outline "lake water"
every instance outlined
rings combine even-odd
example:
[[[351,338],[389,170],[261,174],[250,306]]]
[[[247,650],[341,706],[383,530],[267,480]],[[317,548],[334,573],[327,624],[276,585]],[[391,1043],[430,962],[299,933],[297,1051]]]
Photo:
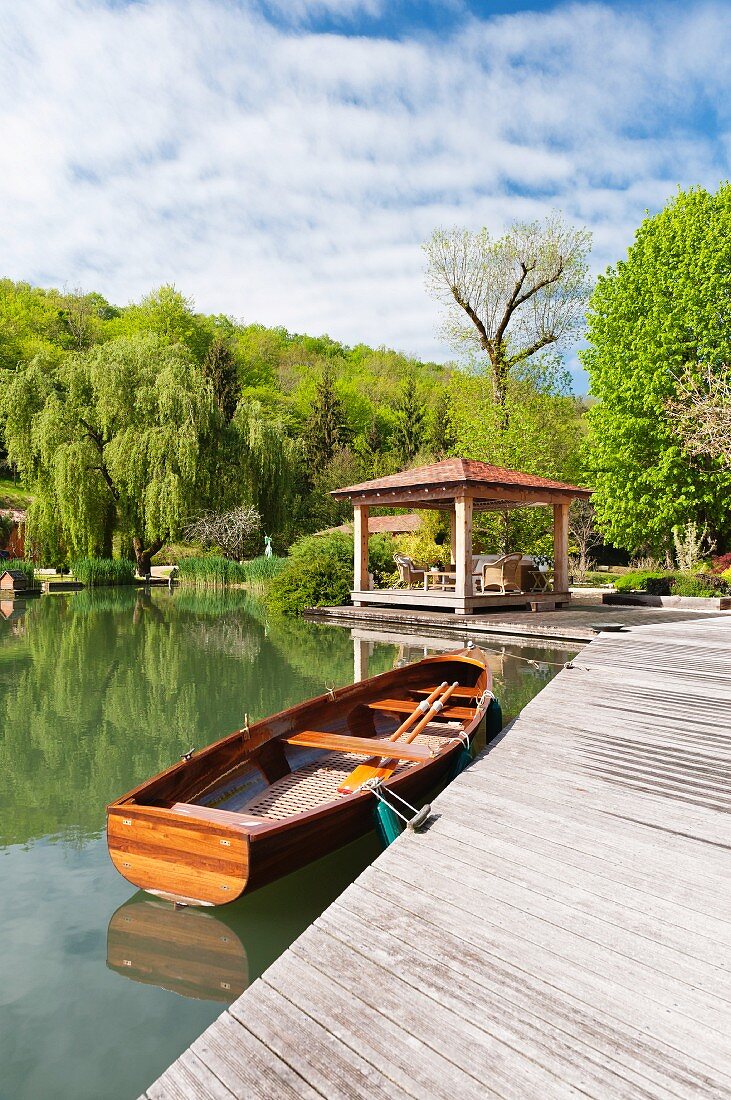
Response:
[[[157,589],[151,593],[105,590],[44,597],[23,604],[0,603],[0,1096],[20,1100],[126,1100],[137,1096],[249,983],[255,979],[379,852],[375,838],[368,838],[234,904],[213,911],[177,910],[134,890],[115,871],[108,858],[103,830],[105,804],[182,755],[242,725],[245,711],[253,720],[353,679],[354,658],[373,674],[424,655],[424,645],[353,642],[347,629],[298,621],[267,621],[259,605],[241,593],[205,594]],[[515,714],[571,656],[571,650],[508,645],[485,643],[505,714]],[[428,648],[449,648],[459,643],[434,640]]]

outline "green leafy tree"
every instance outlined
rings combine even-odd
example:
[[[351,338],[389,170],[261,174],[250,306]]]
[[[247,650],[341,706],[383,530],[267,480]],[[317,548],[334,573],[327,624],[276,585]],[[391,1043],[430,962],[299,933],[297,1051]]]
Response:
[[[215,334],[203,360],[203,375],[211,384],[216,402],[225,423],[231,423],[238,403],[240,389],[236,359],[230,340],[220,334]]]
[[[154,336],[118,339],[69,357],[53,370],[37,358],[16,373],[3,398],[8,452],[35,496],[28,523],[30,540],[53,552],[54,537],[76,555],[111,555],[112,534],[116,526],[131,538],[139,571],[148,572],[151,556],[180,531],[183,521],[209,489],[210,470],[200,461],[203,439],[214,432],[218,422],[211,388],[186,352]]]
[[[404,378],[395,405],[396,422],[394,434],[394,440],[402,461],[412,462],[421,449],[425,437],[426,417],[423,397],[414,372],[410,370]]]
[[[326,364],[316,385],[315,397],[312,405],[311,414],[305,428],[305,445],[308,459],[315,469],[329,463],[332,459],[337,448],[347,442],[348,432],[344,408],[336,389],[334,372],[330,366]]]
[[[631,551],[667,552],[672,546],[672,527],[692,522],[708,527],[717,545],[727,542],[731,533],[731,475],[720,458],[691,453],[668,411],[695,377],[701,385],[708,372],[731,360],[731,328],[728,321],[728,303],[731,299],[731,185],[725,184],[714,195],[699,187],[679,194],[659,213],[641,224],[626,258],[600,278],[591,299],[588,317],[589,348],[581,355],[598,402],[590,409],[586,462],[595,492],[594,499],[600,531],[614,544]]]
[[[429,411],[425,443],[427,450],[435,460],[440,460],[455,452],[457,441],[457,433],[452,402],[449,391],[445,388],[438,391],[435,399]]]
[[[182,345],[199,364],[203,362],[213,337],[208,320],[195,312],[192,299],[187,298],[172,285],[163,285],[146,296],[137,304],[130,305],[122,311],[113,329],[116,333],[122,335],[154,335],[169,345]]]
[[[570,379],[557,356],[545,355],[524,366],[509,379],[506,392],[507,427],[502,424],[502,412],[489,394],[485,396],[482,380],[477,374],[453,378],[450,405],[454,412],[455,444],[453,453],[542,476],[575,483],[581,480],[581,447],[584,436],[581,403],[569,393]],[[552,511],[547,508],[524,508],[498,512],[477,513],[474,521],[475,545],[483,551],[550,550]]]

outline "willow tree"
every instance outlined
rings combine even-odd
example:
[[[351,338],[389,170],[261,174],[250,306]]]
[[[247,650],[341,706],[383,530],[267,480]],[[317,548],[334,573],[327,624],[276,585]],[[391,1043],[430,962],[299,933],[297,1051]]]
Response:
[[[28,518],[29,539],[48,555],[59,543],[76,555],[99,553],[110,556],[114,528],[131,538],[139,572],[148,572],[151,558],[167,540],[178,536],[186,516],[200,509],[200,498],[209,495],[211,472],[205,441],[216,433],[218,415],[211,388],[187,351],[153,335],[120,338],[67,358],[56,365],[36,359],[16,372],[2,399],[9,456],[36,497]]]
[[[253,505],[260,515],[264,532],[279,532],[286,526],[303,461],[302,447],[289,436],[287,426],[284,421],[268,414],[259,401],[241,401],[232,424],[237,464],[235,475],[240,495]]]
[[[515,223],[503,237],[494,238],[485,227],[475,233],[465,228],[437,229],[424,247],[427,258],[427,289],[445,308],[444,333],[454,348],[488,356],[494,402],[501,411],[501,422],[507,426],[507,385],[512,369],[548,346],[558,347],[575,336],[580,327],[589,290],[586,260],[590,245],[589,232],[566,225],[559,215],[552,215],[543,222]]]

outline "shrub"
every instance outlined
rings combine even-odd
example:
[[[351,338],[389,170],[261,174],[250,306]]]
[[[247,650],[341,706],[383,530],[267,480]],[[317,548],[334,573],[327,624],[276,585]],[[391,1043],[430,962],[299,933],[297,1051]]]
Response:
[[[699,597],[713,597],[723,594],[723,585],[714,584],[715,579],[709,575],[701,575],[685,573],[676,576],[673,580],[672,595]]]
[[[634,558],[630,563],[629,570],[633,572],[639,571],[657,573],[666,571],[666,568],[659,559],[649,556]]]
[[[180,584],[199,586],[224,586],[243,583],[246,579],[246,568],[243,564],[218,556],[202,556],[181,559],[178,564]]]
[[[342,533],[333,533],[325,536],[306,536],[293,544],[287,565],[272,582],[267,591],[267,604],[272,611],[287,614],[301,613],[305,608],[330,604],[343,604],[347,602],[353,579],[353,538]]]
[[[645,590],[648,594],[662,596],[669,596],[671,593],[675,578],[669,575],[665,577],[648,577],[645,584]]]
[[[666,572],[661,574],[638,571],[634,571],[615,580],[615,590],[622,592],[645,592],[649,594],[663,596],[671,595],[706,597],[712,597],[731,593],[731,583],[724,577],[686,572]]]
[[[664,581],[673,574],[671,574],[654,571],[638,570],[633,570],[615,579],[615,589],[619,592],[642,592],[647,591],[647,584],[649,580],[658,581]]]
[[[581,583],[593,587],[605,587],[611,585],[615,579],[612,574],[600,572],[591,571],[586,573]]]
[[[71,570],[75,579],[89,587],[104,585],[112,586],[133,584],[135,580],[135,568],[134,563],[124,559],[108,559],[92,557],[77,560],[71,563]]]
[[[353,537],[342,532],[333,532],[328,534],[304,536],[292,545],[286,565],[268,587],[266,601],[271,610],[286,614],[298,614],[308,607],[347,604],[353,580],[353,560],[354,548]],[[388,535],[373,535],[369,541],[369,567],[374,576],[374,583],[378,584],[393,571],[394,542]]]
[[[675,577],[673,588],[673,594],[688,596],[714,597],[731,594],[731,583],[724,577],[715,576],[711,574],[681,574]]]
[[[726,554],[712,557],[710,567],[710,573],[717,575],[723,574],[731,570],[731,553],[726,553]]]
[[[392,539],[391,562],[393,566],[393,553],[398,551],[412,558],[417,564],[428,566],[438,562],[445,564],[450,555],[450,548],[448,544],[444,545],[437,544],[428,532],[421,532],[414,534],[400,535]]]
[[[703,558],[713,547],[709,540],[707,527],[700,529],[695,522],[689,522],[684,527],[676,526],[672,528],[673,539],[675,548],[676,560],[680,569],[685,572],[695,571]]]
[[[394,561],[394,554],[397,550],[394,538],[387,534],[370,535],[368,552],[369,556],[369,570],[373,575],[375,585],[379,586],[388,581],[397,572]],[[441,547],[441,557],[444,561],[445,548]],[[449,556],[448,546],[446,552],[447,560]],[[352,554],[352,539],[351,541],[351,556]]]
[[[187,558],[209,556],[221,556],[220,549],[205,552],[200,545],[185,543],[168,543],[159,552],[154,555],[154,565],[174,565],[179,563],[182,559]]]

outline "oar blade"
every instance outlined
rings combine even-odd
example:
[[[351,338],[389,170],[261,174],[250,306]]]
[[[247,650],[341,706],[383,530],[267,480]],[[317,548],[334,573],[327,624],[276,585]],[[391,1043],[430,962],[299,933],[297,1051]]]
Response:
[[[337,789],[339,793],[345,794],[354,793],[367,781],[373,779],[387,779],[393,774],[397,766],[397,762],[383,766],[379,766],[379,760],[375,759],[359,765],[355,768]]]

